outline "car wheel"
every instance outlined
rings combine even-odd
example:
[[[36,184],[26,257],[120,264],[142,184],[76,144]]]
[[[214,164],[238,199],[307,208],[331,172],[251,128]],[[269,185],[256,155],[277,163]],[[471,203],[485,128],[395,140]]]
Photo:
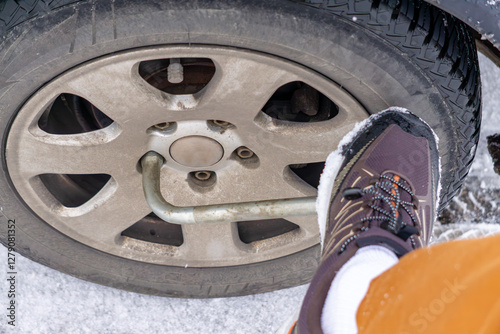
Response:
[[[16,220],[16,251],[34,260],[77,277],[113,287],[149,294],[182,297],[221,297],[263,292],[306,283],[314,273],[318,259],[318,232],[315,216],[208,224],[180,225],[165,222],[153,214],[146,201],[142,189],[140,158],[149,151],[159,152],[165,160],[160,179],[164,198],[179,207],[315,196],[324,160],[355,123],[392,105],[408,108],[426,120],[440,136],[440,151],[443,168],[443,204],[455,194],[468,170],[475,151],[479,124],[479,77],[476,53],[471,35],[464,24],[421,1],[401,1],[395,6],[383,1],[330,1],[326,3],[286,1],[60,1],[7,1],[0,5],[2,43],[0,47],[0,129],[2,133],[2,168],[0,183],[3,219]],[[7,243],[6,223],[1,225],[1,241]]]

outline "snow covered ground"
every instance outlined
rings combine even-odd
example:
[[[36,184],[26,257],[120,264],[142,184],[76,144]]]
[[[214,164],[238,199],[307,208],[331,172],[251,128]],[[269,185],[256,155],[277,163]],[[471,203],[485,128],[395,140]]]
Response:
[[[14,328],[7,328],[5,315],[7,288],[5,278],[0,285],[0,314],[0,333],[103,333],[273,333],[288,316],[301,302],[306,286],[257,295],[233,298],[204,300],[173,299],[141,295],[101,286],[74,278],[45,267],[18,255],[18,283],[17,287],[18,325]],[[486,150],[486,136],[500,131],[500,70],[482,56],[480,59],[483,84],[483,127],[478,155],[466,184],[466,189],[458,199],[453,201],[445,219],[467,224],[481,222],[490,223],[483,230],[488,233],[498,231],[500,220],[500,177],[493,172],[491,159]],[[470,225],[463,225],[459,230],[450,230],[445,227],[438,227],[438,242],[459,234],[469,234]],[[7,259],[7,252],[4,247],[0,247],[0,258]]]

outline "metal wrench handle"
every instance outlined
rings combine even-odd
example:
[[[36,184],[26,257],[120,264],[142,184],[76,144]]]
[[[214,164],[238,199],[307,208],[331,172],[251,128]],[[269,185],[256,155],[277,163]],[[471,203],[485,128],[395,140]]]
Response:
[[[213,223],[229,222],[301,216],[315,215],[316,211],[315,202],[317,197],[311,197],[260,201],[214,205],[183,207],[177,207],[170,204],[163,198],[160,189],[160,171],[165,159],[156,152],[150,151],[141,159],[143,188],[147,203],[156,215],[167,222],[177,224],[190,224]]]

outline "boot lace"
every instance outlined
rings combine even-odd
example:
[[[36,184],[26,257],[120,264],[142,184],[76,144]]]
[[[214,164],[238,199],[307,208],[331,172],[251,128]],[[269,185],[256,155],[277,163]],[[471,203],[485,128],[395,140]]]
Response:
[[[380,227],[396,235],[406,241],[406,240],[419,232],[418,228],[418,221],[415,216],[414,211],[416,208],[416,197],[410,188],[402,182],[401,178],[397,175],[380,175],[375,183],[363,189],[357,188],[348,188],[343,191],[343,196],[349,200],[361,198],[371,194],[370,202],[367,206],[373,209],[373,214],[361,219],[362,226],[359,233],[354,235],[344,242],[339,251],[343,252],[348,244],[358,237],[361,232],[369,229],[369,222],[374,221],[381,221]],[[407,224],[403,220],[402,210],[410,217],[411,224]],[[406,201],[401,199],[402,191],[410,195],[411,201]]]

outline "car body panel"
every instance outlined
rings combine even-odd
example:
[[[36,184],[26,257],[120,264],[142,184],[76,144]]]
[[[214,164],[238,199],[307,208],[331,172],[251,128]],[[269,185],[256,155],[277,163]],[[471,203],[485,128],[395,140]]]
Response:
[[[476,37],[479,50],[497,64],[500,67],[500,0],[427,0],[425,1],[445,11],[461,20],[471,27],[476,33]]]

